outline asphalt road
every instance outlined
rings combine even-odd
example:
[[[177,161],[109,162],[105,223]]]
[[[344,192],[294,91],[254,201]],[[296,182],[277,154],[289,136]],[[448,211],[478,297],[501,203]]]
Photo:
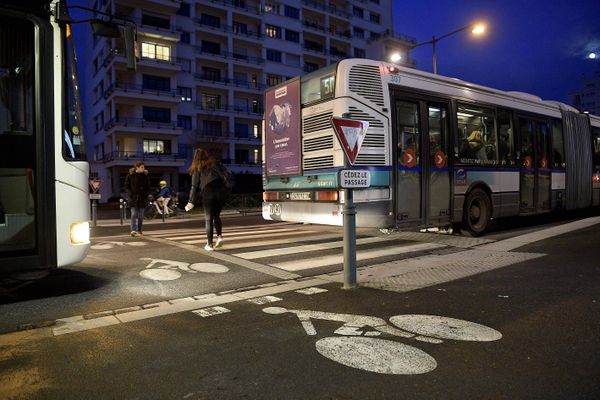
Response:
[[[253,218],[225,222],[231,230],[222,255],[204,255],[185,242],[196,240],[188,232],[198,227],[198,221],[147,228],[144,239],[125,237],[118,226],[96,230],[95,248],[82,264],[3,295],[0,343],[0,398],[49,399],[427,399],[437,398],[452,399],[596,399],[600,397],[599,363],[600,339],[600,267],[596,257],[600,227],[594,216],[584,215],[585,219],[551,220],[542,225],[497,228],[483,241],[469,243],[470,238],[437,239],[433,236],[409,237],[401,235],[359,246],[359,252],[378,252],[392,244],[401,250],[416,244],[443,246],[409,253],[380,256],[360,262],[359,289],[341,290],[339,264],[319,265],[341,251],[337,248],[278,256],[256,253],[315,243],[307,239],[339,234],[339,228],[294,226],[297,235],[287,237],[284,226],[271,225],[262,232]],[[186,264],[188,268],[147,268],[148,260],[160,257]],[[144,279],[140,272],[157,269],[181,274],[176,280]],[[521,237],[524,243],[507,251],[498,249]],[[203,262],[227,267],[227,271],[202,266],[190,267]],[[314,263],[303,269],[293,269],[292,261]],[[288,244],[258,244],[287,238]],[[279,272],[297,275],[289,279],[273,276]],[[373,232],[361,232],[359,238],[371,239]],[[559,231],[573,221],[576,230]],[[233,248],[251,243],[250,235],[258,246]],[[17,330],[29,324],[33,329]]]

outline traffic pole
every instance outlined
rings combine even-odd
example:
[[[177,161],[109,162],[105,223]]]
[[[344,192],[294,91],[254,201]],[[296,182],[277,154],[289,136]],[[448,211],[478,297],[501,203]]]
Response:
[[[356,268],[356,213],[353,201],[353,189],[344,189],[344,204],[342,212],[343,216],[343,222],[344,228],[343,233],[344,237],[343,242],[343,248],[344,264],[343,268],[344,272],[344,280],[343,289],[354,289],[357,287]]]
[[[97,201],[98,200],[94,199],[92,201],[92,226],[95,227],[97,226]]]

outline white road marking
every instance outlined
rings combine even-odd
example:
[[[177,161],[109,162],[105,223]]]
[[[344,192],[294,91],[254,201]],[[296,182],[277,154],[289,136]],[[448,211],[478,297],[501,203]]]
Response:
[[[278,232],[260,233],[254,232],[239,234],[228,234],[230,235],[223,234],[223,238],[226,242],[238,240],[242,240],[248,242],[254,242],[263,238],[276,237],[280,238],[283,237],[290,237],[304,235],[308,234],[315,233],[315,231],[304,231],[300,232],[296,231],[289,232]],[[196,238],[196,240],[190,240],[182,241],[182,243],[187,244],[201,244],[206,242],[205,235],[199,235],[192,237],[187,238]]]
[[[223,232],[223,237],[248,236],[262,236],[266,234],[274,234],[278,232],[283,233],[283,232],[298,233],[298,229],[290,229],[283,228],[279,229],[262,230],[260,231],[254,230],[246,232],[241,232],[237,231],[228,233]],[[206,234],[204,233],[197,232],[193,235],[175,236],[165,237],[170,240],[186,240],[191,239],[206,238]]]
[[[446,247],[446,245],[426,243],[403,246],[399,245],[363,251],[357,251],[357,261],[367,260],[372,258],[395,255],[412,252],[430,250],[438,248]],[[289,271],[295,271],[334,265],[343,263],[343,255],[332,255],[314,258],[310,258],[299,261],[298,260],[275,263],[269,265]]]
[[[405,330],[419,334],[429,336],[440,339],[468,341],[478,341],[485,342],[498,340],[502,338],[502,334],[496,330],[473,322],[446,317],[431,315],[419,315],[412,314],[408,315],[398,315],[390,318],[390,322],[399,328]]]
[[[214,263],[194,263],[189,266],[190,269],[193,270],[200,272],[209,273],[225,273],[229,271],[229,268],[223,265]]]
[[[262,305],[283,300],[283,299],[273,296],[263,296],[265,297],[260,297],[252,299],[247,300],[253,304]]]
[[[181,273],[175,270],[163,269],[146,269],[138,273],[141,277],[148,279],[158,281],[166,281],[175,280],[181,277]]]
[[[337,241],[333,242],[329,242],[299,246],[295,246],[275,249],[247,252],[234,254],[235,256],[246,259],[254,259],[263,258],[308,252],[332,249],[343,247],[343,241]],[[388,240],[386,237],[368,237],[366,238],[361,238],[356,240],[357,245],[376,243],[384,242]]]
[[[290,238],[286,238],[267,240],[259,240],[248,238],[238,238],[235,240],[230,240],[224,236],[225,242],[223,249],[227,250],[256,247],[273,245],[284,244],[289,244],[291,240]],[[339,238],[341,234],[306,235],[299,233],[300,237],[293,238],[293,243],[324,240]]]
[[[312,287],[310,288],[303,289],[299,290],[296,290],[295,292],[300,294],[309,295],[317,294],[327,292],[328,290],[322,288]]]
[[[214,306],[216,307],[211,307],[192,311],[192,314],[193,313],[200,316],[204,318],[208,317],[222,314],[230,312],[230,310],[226,308],[219,306]]]
[[[317,341],[316,346],[318,352],[325,357],[342,364],[350,367],[377,373],[388,374],[410,375],[427,373],[433,370],[438,366],[434,358],[418,348],[393,341],[376,338],[364,337],[326,337]]]

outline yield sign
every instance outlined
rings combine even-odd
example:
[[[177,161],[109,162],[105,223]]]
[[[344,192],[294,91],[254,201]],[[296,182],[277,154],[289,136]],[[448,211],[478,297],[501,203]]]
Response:
[[[369,123],[365,121],[354,120],[345,118],[332,117],[331,121],[335,132],[350,164],[353,165],[364,139]]]
[[[93,193],[97,193],[103,181],[95,178],[90,178],[89,180],[89,184],[91,188]]]

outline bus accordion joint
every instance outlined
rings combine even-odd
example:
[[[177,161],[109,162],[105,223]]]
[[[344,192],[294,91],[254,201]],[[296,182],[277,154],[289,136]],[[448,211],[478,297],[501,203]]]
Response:
[[[318,191],[316,192],[315,193],[315,200],[318,201],[332,201],[337,202],[339,199],[339,192],[337,191]]]
[[[72,223],[70,227],[70,239],[72,244],[75,245],[87,244],[90,243],[90,231],[89,222],[85,221],[85,222]]]

